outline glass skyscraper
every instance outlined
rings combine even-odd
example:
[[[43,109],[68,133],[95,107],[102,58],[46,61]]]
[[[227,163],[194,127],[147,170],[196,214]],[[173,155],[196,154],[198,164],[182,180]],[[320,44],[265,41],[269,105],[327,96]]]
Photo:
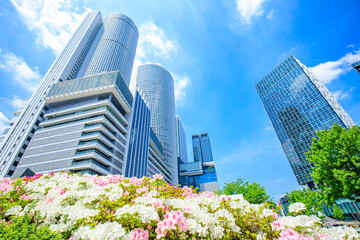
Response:
[[[44,78],[40,87],[33,95],[26,106],[18,111],[15,118],[10,122],[11,126],[0,139],[1,143],[1,177],[18,177],[23,174],[42,173],[53,171],[66,171],[101,175],[120,174],[130,177],[152,176],[156,174],[162,174],[167,182],[178,183],[175,137],[174,83],[170,73],[159,66],[151,65],[149,73],[146,67],[140,69],[138,79],[150,80],[151,84],[157,83],[156,90],[145,91],[146,87],[130,91],[129,85],[139,33],[133,21],[126,16],[118,13],[110,14],[103,23],[100,11],[88,14]]]
[[[172,171],[173,184],[178,184],[178,169],[176,149],[176,138],[175,115],[174,81],[172,75],[167,70],[160,66],[155,64],[140,65],[137,72],[136,83],[137,88],[142,91],[143,95],[150,104],[151,112],[151,127],[160,141],[163,148],[164,158],[165,163]]]
[[[212,162],[213,160],[212,152],[210,142],[210,140],[207,133],[204,133],[200,135],[193,135],[192,138],[193,147],[194,159],[195,162],[199,161],[204,162]]]
[[[184,163],[179,165],[179,183],[183,186],[191,186],[199,188],[199,191],[203,192],[206,191],[218,191],[218,184],[215,166],[215,162],[213,160],[211,148],[210,141],[209,137],[207,133],[204,133],[199,135],[193,135],[192,138],[194,158],[194,162]]]
[[[193,154],[194,158],[194,162],[202,162],[202,152],[200,136],[198,135],[193,135],[192,138]]]
[[[142,98],[137,90],[135,93],[135,100],[132,119],[132,125],[130,135],[126,166],[125,177],[135,177],[140,178],[147,175],[148,151],[149,142],[150,136],[150,109]]]
[[[100,73],[106,72],[119,71],[126,84],[129,86],[136,49],[139,35],[138,30],[134,22],[128,16],[118,13],[112,13],[105,19],[104,24],[102,24],[96,39],[95,38],[96,48],[94,44],[94,48],[89,51],[94,51],[90,59],[90,55],[83,64],[87,67],[83,76],[89,76]]]
[[[47,114],[48,107],[45,103],[45,97],[55,83],[64,82],[71,80],[106,72],[118,71],[125,86],[129,84],[138,38],[138,31],[132,20],[126,16],[118,13],[112,14],[103,22],[100,11],[96,11],[88,14],[57,58],[44,77],[39,87],[27,103],[27,104],[12,122],[10,127],[6,134],[1,138],[0,155],[0,177],[7,177],[12,176],[33,137],[45,115]],[[123,90],[124,94],[129,90]],[[128,102],[124,101],[125,106]]]
[[[280,141],[294,173],[299,184],[304,185],[313,186],[313,181],[310,175],[312,164],[306,161],[306,157],[305,153],[310,149],[313,137],[316,137],[316,132],[324,129],[328,129],[337,124],[344,128],[349,128],[356,125],[321,81],[318,80],[315,75],[298,60],[294,56],[290,56],[260,81],[256,86],[257,91],[263,103]]]
[[[312,138],[316,137],[316,132],[324,129],[328,129],[337,124],[344,128],[349,128],[356,125],[321,81],[318,80],[315,75],[298,60],[294,56],[290,56],[259,82],[255,85],[258,92],[276,132],[288,159],[291,167],[299,184],[312,188],[314,184],[310,175],[313,165],[306,161],[306,157],[305,153],[311,148]],[[350,220],[359,218],[360,204],[346,199],[341,199],[336,201],[336,205],[344,212],[345,219]],[[288,199],[285,198],[280,201],[284,208],[284,214],[287,214]],[[333,216],[333,209],[324,205],[324,213],[329,216]]]
[[[186,134],[183,125],[181,121],[180,116],[176,115],[176,143],[177,153],[178,163],[186,163],[188,162],[187,149],[186,138]]]

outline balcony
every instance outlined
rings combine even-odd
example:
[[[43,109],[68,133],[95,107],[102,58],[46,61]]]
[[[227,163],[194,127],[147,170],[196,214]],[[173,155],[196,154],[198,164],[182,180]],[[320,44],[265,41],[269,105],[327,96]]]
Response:
[[[109,119],[113,118],[113,123],[114,121],[115,125],[119,125],[120,128],[123,133],[127,132],[126,126],[123,122],[123,120],[118,117],[110,107],[106,106],[102,106],[94,108],[79,111],[59,116],[55,117],[42,121],[40,125],[41,127],[45,127],[62,124],[81,120],[92,117],[96,117],[96,115],[108,115]]]
[[[106,166],[92,159],[87,159],[89,160],[85,160],[77,161],[72,163],[72,166],[83,165],[90,163],[94,164],[106,170],[107,171],[109,171],[109,167]]]
[[[112,149],[100,141],[98,140],[90,140],[92,141],[81,142],[77,145],[84,145],[94,143],[96,143],[102,146],[111,152],[112,152]]]
[[[91,150],[79,151],[81,152],[76,152],[75,155],[79,155],[91,153],[95,153],[108,161],[111,162],[111,158],[110,158],[104,154],[99,151],[95,149],[89,149]]]

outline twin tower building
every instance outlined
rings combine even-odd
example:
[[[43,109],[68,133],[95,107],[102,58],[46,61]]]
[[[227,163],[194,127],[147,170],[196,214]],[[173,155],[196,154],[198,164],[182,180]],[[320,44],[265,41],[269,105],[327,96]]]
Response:
[[[21,111],[17,112],[9,127],[0,138],[0,177],[20,177],[26,170],[38,173],[61,170],[102,175],[111,174],[120,174],[130,177],[151,176],[160,172],[169,183],[178,184],[178,165],[176,139],[174,85],[174,81],[171,74],[161,66],[153,64],[139,65],[136,78],[136,89],[129,90],[131,76],[139,34],[136,26],[132,20],[125,15],[114,13],[103,20],[100,11],[89,13],[73,35],[68,43],[45,75],[40,86]]]

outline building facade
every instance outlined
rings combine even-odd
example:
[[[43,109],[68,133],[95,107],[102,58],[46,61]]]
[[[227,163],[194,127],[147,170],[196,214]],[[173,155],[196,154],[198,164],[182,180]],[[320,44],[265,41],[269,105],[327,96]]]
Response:
[[[275,130],[297,180],[300,185],[306,185],[310,188],[314,187],[313,180],[310,175],[313,164],[306,161],[306,153],[311,148],[312,140],[316,136],[316,132],[325,129],[330,129],[335,123],[347,129],[355,125],[353,121],[321,81],[320,82],[311,71],[293,56],[290,56],[265,77],[260,82],[256,84],[256,88]],[[335,202],[345,214],[345,218],[352,219],[359,218],[360,204],[345,199]],[[287,214],[288,199],[285,198],[281,200],[285,210],[284,214]],[[324,207],[324,213],[331,217],[332,214],[332,208]]]
[[[204,133],[199,135],[193,135],[192,137],[194,158],[194,162],[182,163],[179,164],[179,183],[183,186],[192,186],[195,188],[197,187],[200,192],[209,191],[215,192],[219,190],[216,172],[215,163],[213,160],[211,148],[210,141],[209,137],[207,133]]]
[[[165,163],[172,173],[173,184],[178,184],[178,170],[176,148],[176,139],[175,114],[174,80],[169,72],[161,66],[154,64],[147,64],[139,66],[136,79],[136,87],[141,90],[143,94],[149,103],[151,108],[151,121],[150,125],[161,144],[163,148],[164,159]]]
[[[132,117],[132,123],[130,135],[125,174],[125,177],[135,177],[140,178],[147,175],[147,168],[149,147],[150,131],[150,110],[148,105],[141,96],[137,90],[135,93],[135,99]]]
[[[194,160],[195,162],[199,161],[204,162],[213,162],[213,157],[210,142],[210,140],[207,133],[202,133],[204,134],[197,135],[193,135],[192,138],[193,148],[194,156]]]
[[[43,173],[63,170],[67,171],[102,175],[111,174],[121,174],[131,177],[151,176],[155,174],[162,174],[167,182],[172,182],[172,172],[166,164],[162,145],[150,125],[150,105],[141,94],[141,90],[129,91],[129,85],[138,37],[138,31],[132,20],[124,15],[116,13],[108,16],[103,23],[100,11],[89,13],[44,78],[40,87],[27,102],[25,106],[17,112],[15,118],[11,121],[12,125],[1,138],[1,176],[19,177],[25,172]]]
[[[340,105],[322,82],[317,79],[304,65],[293,56],[290,56],[265,77],[260,82],[256,84],[256,88],[276,132],[297,180],[300,185],[304,185],[313,186],[313,181],[310,175],[313,164],[306,161],[306,157],[305,153],[310,149],[313,137],[316,137],[316,132],[325,129],[330,129],[335,123],[344,128],[349,128],[355,125],[351,118]]]
[[[61,82],[54,84],[45,98],[47,109],[43,119],[39,124],[39,128],[34,134],[15,171],[14,176],[19,177],[27,168],[36,173],[65,170],[66,171],[104,175],[109,174],[121,174],[124,163],[129,140],[129,133],[133,101],[133,97],[126,84],[118,72],[111,72]]]
[[[96,11],[88,14],[84,20],[75,32],[64,49],[59,55],[44,77],[41,84],[29,100],[21,112],[14,121],[7,132],[2,138],[0,149],[0,177],[11,177],[27,147],[46,111],[44,97],[47,93],[53,84],[62,80],[70,79],[79,69],[95,39],[102,23],[102,18],[100,12]]]
[[[187,147],[186,138],[186,134],[182,123],[179,115],[176,115],[176,143],[177,155],[178,163],[186,163],[188,162]]]
[[[111,13],[105,20],[101,26],[98,34],[87,58],[84,62],[82,68],[78,77],[95,75],[99,73],[108,72],[119,71],[127,86],[129,86],[138,39],[139,35],[138,30],[134,22],[128,16],[118,13]]]
[[[199,135],[193,135],[192,138],[192,144],[193,150],[194,162],[201,162],[203,161],[202,150],[201,144],[201,140]]]
[[[164,178],[167,182],[171,183],[172,181],[172,172],[170,168],[165,164],[163,148],[153,129],[150,126],[150,131],[149,150],[148,159],[147,176],[151,177],[155,175],[160,173]]]

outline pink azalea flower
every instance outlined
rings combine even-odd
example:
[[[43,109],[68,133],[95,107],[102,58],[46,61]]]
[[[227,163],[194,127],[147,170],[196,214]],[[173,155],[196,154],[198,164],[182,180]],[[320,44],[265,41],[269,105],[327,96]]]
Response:
[[[273,223],[272,221],[272,226],[274,230],[284,230],[285,228],[284,224],[280,221],[274,221]]]
[[[53,198],[51,197],[47,199],[46,198],[45,204],[49,204],[49,203],[53,202]]]
[[[160,174],[155,174],[153,177],[153,178],[161,180],[163,179],[163,176]]]
[[[161,208],[163,207],[163,205],[161,201],[154,201],[156,202],[152,202],[152,206],[154,207]]]
[[[31,197],[26,195],[21,195],[20,200],[31,200]]]
[[[311,237],[306,235],[302,235],[294,230],[290,228],[280,233],[281,238],[280,236],[279,240],[313,240],[315,239]]]
[[[131,237],[130,239],[133,240],[148,240],[149,238],[149,234],[147,230],[144,230],[139,228],[137,229],[136,229],[132,232]]]

